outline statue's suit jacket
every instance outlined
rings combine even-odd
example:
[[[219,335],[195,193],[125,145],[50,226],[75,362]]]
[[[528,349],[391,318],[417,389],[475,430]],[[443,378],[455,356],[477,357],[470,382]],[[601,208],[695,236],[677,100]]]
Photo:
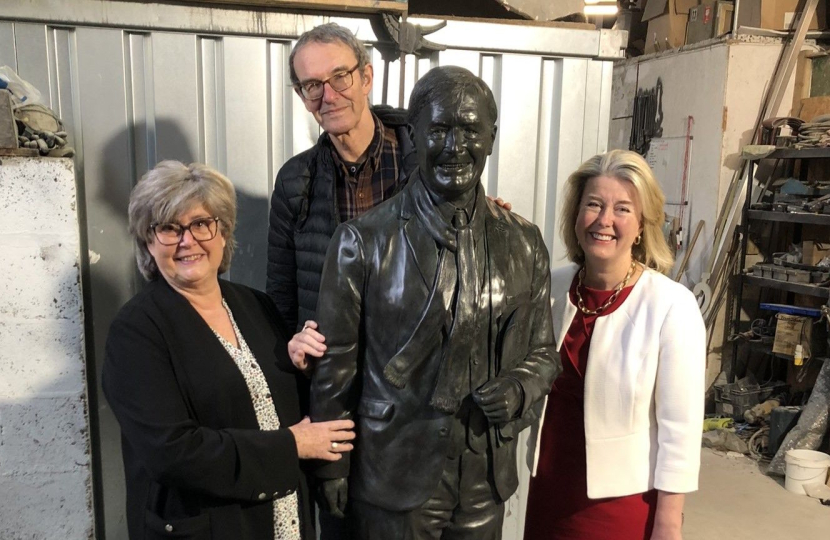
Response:
[[[384,376],[384,368],[411,336],[425,308],[437,272],[439,248],[422,224],[412,201],[412,186],[419,180],[416,172],[402,192],[356,219],[340,225],[332,238],[324,267],[317,309],[319,329],[326,338],[327,351],[318,363],[312,380],[311,415],[313,421],[352,418],[356,423],[355,451],[338,461],[324,464],[315,473],[320,479],[349,478],[350,497],[393,511],[407,511],[421,506],[436,489],[444,466],[454,419],[429,405],[441,360],[442,335],[446,340],[447,326],[422,351],[427,357],[402,390],[395,387]],[[481,288],[489,295],[490,317],[489,331],[478,338],[488,343],[489,362],[480,362],[476,369],[488,369],[488,380],[498,376],[512,377],[521,384],[525,398],[516,418],[503,425],[491,426],[487,435],[494,459],[494,477],[499,497],[505,501],[518,487],[515,453],[517,433],[538,418],[542,401],[562,367],[553,340],[549,290],[549,257],[538,227],[488,201],[484,214],[472,218],[485,220],[489,278],[489,287]]]

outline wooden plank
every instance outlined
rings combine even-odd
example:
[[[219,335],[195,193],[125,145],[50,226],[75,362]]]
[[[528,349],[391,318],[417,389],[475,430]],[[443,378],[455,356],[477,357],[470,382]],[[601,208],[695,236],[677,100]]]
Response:
[[[817,116],[825,114],[830,114],[830,96],[822,96],[803,99],[799,117],[807,122],[811,121]]]
[[[0,156],[5,157],[34,157],[39,155],[38,150],[26,148],[0,148]]]
[[[811,65],[811,73],[810,80],[809,95],[802,97],[811,97],[830,96],[830,56],[826,55],[816,57],[812,58]]]
[[[790,115],[796,117],[800,117],[802,104],[802,100],[810,97],[810,93],[812,74],[812,59],[808,56],[812,52],[804,50],[799,53],[794,80],[793,100]]]
[[[764,119],[777,114],[791,77],[795,68],[798,55],[802,48],[810,21],[815,14],[818,0],[805,0],[802,10],[797,16],[794,22],[795,33],[785,47],[776,69],[767,94],[758,124]]]
[[[282,9],[294,9],[326,11],[373,13],[380,12],[403,13],[407,11],[408,4],[407,0],[176,0],[176,4],[222,4],[226,6],[239,6]],[[165,3],[164,0],[127,0],[130,1],[144,3]]]

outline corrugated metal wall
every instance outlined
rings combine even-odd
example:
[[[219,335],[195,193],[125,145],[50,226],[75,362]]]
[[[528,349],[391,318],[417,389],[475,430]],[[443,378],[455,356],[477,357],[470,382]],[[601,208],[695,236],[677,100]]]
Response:
[[[90,256],[86,295],[93,320],[88,348],[99,372],[107,329],[118,308],[134,294],[140,284],[126,227],[126,211],[130,190],[143,173],[162,159],[206,162],[227,174],[237,186],[239,199],[238,249],[228,278],[260,289],[264,288],[268,202],[275,174],[286,159],[316,142],[320,129],[289,86],[287,60],[295,36],[328,18],[266,12],[251,13],[263,29],[217,31],[214,16],[240,17],[239,11],[164,6],[166,18],[137,14],[135,5],[125,6],[116,25],[119,3],[113,2],[105,16],[82,11],[91,3],[79,1],[79,15],[68,7],[27,16],[36,20],[23,23],[14,13],[0,14],[0,65],[9,65],[41,91],[47,104],[59,113],[68,128],[70,143],[77,149],[76,170]],[[600,32],[518,27],[523,31],[507,51],[491,50],[494,32],[502,32],[502,24],[453,23],[430,39],[453,46],[428,58],[407,58],[405,84],[406,98],[417,78],[434,65],[456,64],[481,75],[493,88],[500,110],[498,140],[484,180],[488,193],[512,201],[515,210],[541,226],[555,262],[562,255],[555,229],[557,195],[565,178],[584,159],[606,148],[610,106],[611,62],[585,57],[567,57],[575,39],[596,52]],[[104,511],[98,531],[110,539],[125,538],[123,479],[117,426],[102,397],[97,401],[100,439],[101,488],[95,496]],[[519,538],[524,506],[516,500],[508,508],[505,539]],[[375,69],[374,103],[380,103],[384,66],[378,51],[372,50]],[[334,19],[371,41],[366,19]],[[398,96],[399,67],[397,61],[389,67],[389,96]],[[276,38],[267,29],[272,27],[289,28]],[[176,17],[177,31],[170,31],[170,16]],[[40,0],[32,0],[28,9],[34,10]]]

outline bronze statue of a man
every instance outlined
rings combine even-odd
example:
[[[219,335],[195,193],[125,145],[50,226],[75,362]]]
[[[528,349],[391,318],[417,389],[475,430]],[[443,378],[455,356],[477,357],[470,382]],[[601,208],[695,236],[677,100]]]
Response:
[[[538,417],[539,406],[562,368],[553,342],[549,295],[549,255],[537,227],[487,200],[479,179],[495,142],[497,110],[493,94],[482,80],[458,66],[433,68],[414,86],[407,118],[420,162],[403,191],[357,219],[339,225],[327,252],[317,309],[319,329],[327,338],[327,351],[318,363],[312,381],[311,420],[354,418],[358,435],[352,455],[316,469],[325,504],[335,515],[344,512],[347,499],[359,540],[422,539],[500,539],[505,501],[517,489],[516,435]]]

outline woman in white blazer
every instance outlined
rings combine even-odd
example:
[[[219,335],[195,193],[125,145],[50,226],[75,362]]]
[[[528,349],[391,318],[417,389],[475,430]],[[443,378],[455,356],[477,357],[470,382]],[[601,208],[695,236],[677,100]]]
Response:
[[[664,196],[645,160],[634,152],[616,150],[590,158],[569,178],[562,207],[561,232],[571,263],[552,272],[554,336],[565,370],[555,382],[546,405],[537,448],[537,470],[530,487],[524,540],[577,540],[680,539],[684,494],[697,489],[703,412],[705,360],[705,330],[695,298],[690,291],[663,275],[674,262],[662,233]]]

